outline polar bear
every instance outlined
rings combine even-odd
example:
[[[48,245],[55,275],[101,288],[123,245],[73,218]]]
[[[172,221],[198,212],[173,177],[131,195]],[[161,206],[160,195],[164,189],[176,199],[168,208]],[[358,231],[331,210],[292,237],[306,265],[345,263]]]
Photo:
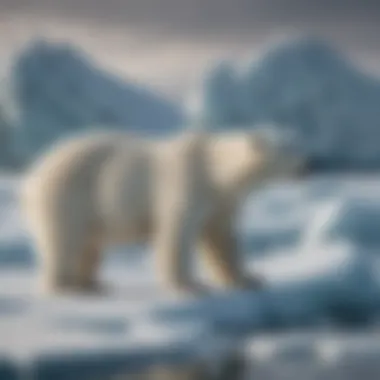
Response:
[[[92,292],[103,289],[96,278],[105,245],[109,243],[147,242],[152,244],[157,274],[164,288],[178,292],[197,292],[206,289],[192,278],[190,258],[199,247],[206,266],[216,285],[228,289],[258,285],[258,280],[245,275],[239,255],[233,225],[236,212],[247,192],[273,178],[296,176],[303,172],[304,160],[283,139],[263,129],[253,132],[217,133],[201,131],[189,131],[164,141],[142,139],[123,132],[98,132],[61,142],[37,160],[27,172],[22,188],[21,204],[40,259],[40,284],[44,291],[51,294],[68,291]]]

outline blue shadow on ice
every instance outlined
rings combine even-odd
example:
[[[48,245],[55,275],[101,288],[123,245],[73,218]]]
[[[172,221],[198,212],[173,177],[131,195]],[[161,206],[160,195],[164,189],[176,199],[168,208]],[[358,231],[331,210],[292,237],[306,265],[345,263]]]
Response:
[[[83,352],[73,352],[69,354],[46,354],[35,358],[32,365],[31,375],[40,380],[49,380],[54,379],[59,380],[68,379],[72,380],[76,379],[109,378],[118,374],[131,375],[155,366],[164,364],[169,365],[187,363],[198,356],[199,344],[180,342],[182,343],[166,346],[161,346],[158,350],[156,347],[128,348],[117,350],[100,350],[96,352],[87,353]]]
[[[326,237],[328,239],[337,239],[349,241],[356,246],[365,249],[369,249],[380,248],[380,203],[365,199],[354,199],[352,200],[348,200],[343,206],[336,218],[331,224]]]
[[[28,242],[24,241],[14,241],[10,242],[0,242],[0,268],[2,269],[10,267],[28,268],[33,267],[36,263],[36,256],[34,251],[32,247]]]
[[[327,273],[308,279],[296,281],[286,284],[274,285],[266,290],[259,292],[253,292],[247,291],[236,294],[220,295],[200,300],[191,300],[178,304],[160,307],[152,312],[152,318],[163,323],[186,323],[203,322],[211,328],[224,333],[243,334],[252,333],[256,331],[313,326],[329,323],[341,325],[359,325],[369,323],[379,310],[379,289],[371,270],[371,262],[358,254],[351,254],[347,261]]]

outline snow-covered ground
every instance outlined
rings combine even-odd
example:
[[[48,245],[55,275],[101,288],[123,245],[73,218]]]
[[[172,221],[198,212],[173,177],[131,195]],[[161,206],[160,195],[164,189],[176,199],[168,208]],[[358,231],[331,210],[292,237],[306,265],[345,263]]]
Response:
[[[252,378],[269,379],[351,379],[378,379],[380,374],[380,347],[375,326],[355,333],[338,333],[338,325],[363,323],[378,312],[380,304],[380,261],[377,254],[380,243],[380,177],[318,177],[306,182],[273,184],[249,199],[243,208],[237,224],[247,267],[252,272],[258,272],[268,281],[269,287],[263,294],[255,295],[249,293],[224,295],[217,294],[205,300],[170,300],[156,287],[149,249],[142,247],[126,247],[115,249],[106,257],[101,276],[110,285],[111,294],[103,298],[64,297],[49,299],[38,297],[35,291],[35,257],[17,203],[18,179],[3,176],[0,182],[0,355],[17,361],[20,369],[33,365],[41,378],[86,378],[83,371],[89,368],[83,355],[92,353],[91,366],[97,375],[106,374],[122,369],[148,366],[156,362],[189,361],[221,351],[225,347],[245,344],[250,361]]]

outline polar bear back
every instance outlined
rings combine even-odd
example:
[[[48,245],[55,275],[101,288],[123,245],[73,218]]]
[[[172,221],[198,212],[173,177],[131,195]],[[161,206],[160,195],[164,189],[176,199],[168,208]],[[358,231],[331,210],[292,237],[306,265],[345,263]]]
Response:
[[[134,166],[138,169],[136,163],[141,155],[137,153],[142,145],[125,133],[111,133],[107,132],[89,136],[84,136],[58,144],[33,165],[25,179],[21,199],[27,210],[35,217],[37,212],[41,216],[46,208],[50,211],[59,209],[73,213],[77,212],[84,213],[95,223],[98,219],[110,214],[103,206],[114,207],[104,201],[108,198],[104,191],[110,192],[112,185],[118,189],[126,190],[125,185],[120,187],[114,174],[117,174],[117,170],[113,169],[111,164],[119,162],[116,168],[123,167],[124,173],[129,173],[129,183],[139,182],[135,176],[132,179],[130,174],[136,175],[137,170],[130,170]],[[130,199],[134,197],[135,187],[130,187],[125,196]],[[120,211],[118,217],[123,210],[123,204],[118,208]],[[108,224],[108,220],[102,220],[102,224]],[[103,181],[104,187],[100,186]]]
[[[122,240],[128,240],[131,236],[135,239],[146,235],[151,223],[153,206],[154,178],[154,156],[150,147],[144,143],[136,141],[136,144],[127,146],[122,145],[117,147],[110,158],[102,165],[96,182],[94,185],[96,189],[95,200],[95,205],[97,208],[98,218],[103,221],[103,225],[111,239]]]

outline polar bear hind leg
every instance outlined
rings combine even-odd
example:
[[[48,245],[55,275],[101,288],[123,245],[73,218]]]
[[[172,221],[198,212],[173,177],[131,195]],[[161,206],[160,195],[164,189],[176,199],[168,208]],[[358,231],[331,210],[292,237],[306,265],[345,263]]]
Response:
[[[53,207],[46,202],[35,202],[32,209],[29,208],[30,216],[30,230],[34,238],[35,246],[39,260],[39,286],[41,291],[46,294],[63,293],[72,291],[85,290],[93,287],[94,281],[94,273],[97,268],[98,260],[98,251],[94,245],[94,240],[90,238],[89,230],[88,215],[78,215],[75,212],[75,207],[59,207],[60,209]]]
[[[36,250],[38,251],[40,265],[38,269],[39,283],[39,287],[42,293],[47,294],[51,294],[65,292],[74,287],[76,281],[74,268],[79,254],[79,246],[75,240],[71,238],[70,240],[65,239],[61,232],[57,234],[54,232],[55,226],[50,225],[49,227],[45,226],[40,226],[38,231],[34,234]]]

